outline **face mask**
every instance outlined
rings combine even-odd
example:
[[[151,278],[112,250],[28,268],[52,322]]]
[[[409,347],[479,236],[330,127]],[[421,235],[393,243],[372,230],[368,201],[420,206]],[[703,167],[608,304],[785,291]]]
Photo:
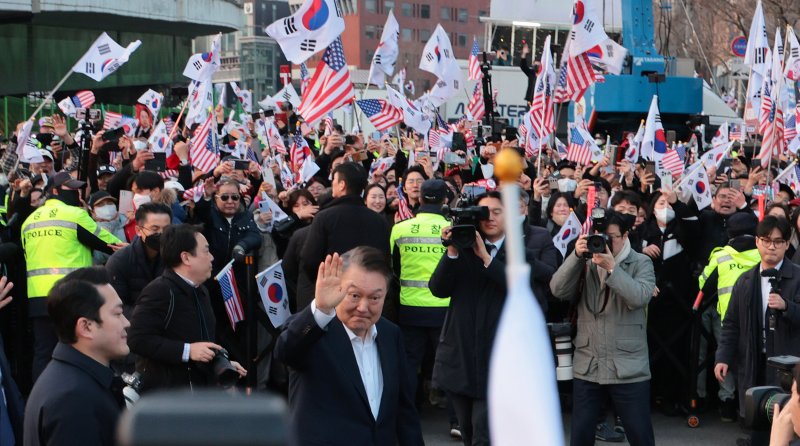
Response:
[[[100,206],[95,208],[95,213],[98,218],[108,221],[114,219],[117,214],[117,210],[114,204],[111,204]]]
[[[146,237],[143,242],[145,246],[151,249],[158,251],[160,249],[160,245],[161,233],[154,233]]]
[[[577,187],[577,183],[574,179],[566,178],[558,179],[558,190],[561,192],[574,192]]]
[[[670,222],[675,218],[675,213],[673,209],[669,208],[664,208],[660,209],[656,209],[655,214],[658,221],[665,224]]]
[[[148,203],[152,201],[150,195],[146,194],[135,194],[133,198],[133,203],[135,208],[137,208],[143,204]]]
[[[144,141],[138,140],[133,141],[134,147],[137,152],[140,151],[147,149],[147,143],[144,142]]]
[[[73,206],[80,206],[79,191],[75,190],[65,190],[61,189],[63,190],[59,190],[59,198],[66,204]]]

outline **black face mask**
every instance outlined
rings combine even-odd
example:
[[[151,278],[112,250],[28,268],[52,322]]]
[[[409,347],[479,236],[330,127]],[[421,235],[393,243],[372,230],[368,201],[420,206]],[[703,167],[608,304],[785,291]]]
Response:
[[[145,238],[143,242],[145,246],[153,250],[158,251],[160,250],[160,246],[161,234],[159,233],[156,233],[149,235]]]
[[[73,206],[81,206],[80,199],[80,194],[78,190],[62,190],[58,190],[59,194],[58,196],[65,204]]]

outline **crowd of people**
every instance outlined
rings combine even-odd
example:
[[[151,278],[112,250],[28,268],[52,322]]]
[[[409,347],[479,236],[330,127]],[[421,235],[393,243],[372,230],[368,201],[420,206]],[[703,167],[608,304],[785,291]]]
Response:
[[[140,106],[136,132],[109,142],[97,122],[93,132],[68,132],[66,117],[44,117],[32,136],[43,162],[19,163],[16,134],[2,144],[3,226],[0,253],[5,278],[0,283],[6,316],[7,357],[0,356],[5,409],[0,411],[0,444],[111,444],[122,404],[116,383],[120,373],[140,373],[142,395],[162,389],[245,385],[245,380],[289,396],[289,434],[296,444],[424,444],[418,412],[421,403],[447,411],[450,435],[468,445],[490,444],[487,399],[489,360],[506,293],[505,212],[491,169],[499,150],[516,149],[525,160],[518,202],[531,287],[549,323],[571,323],[574,343],[573,380],[560,383],[563,409],[571,412],[571,445],[590,445],[595,439],[655,445],[650,407],[669,415],[685,415],[693,398],[703,407],[717,408],[724,422],[743,417],[745,389],[778,380],[765,359],[779,355],[800,355],[800,197],[783,184],[766,203],[755,196],[783,166],[753,167],[742,149],[724,167],[707,169],[714,195],[711,205],[700,210],[686,187],[672,190],[642,164],[610,159],[611,149],[600,162],[578,166],[550,148],[527,160],[514,134],[480,137],[465,119],[455,125],[469,145],[451,148],[462,160],[449,165],[424,146],[426,140],[404,128],[382,135],[347,134],[333,123],[303,132],[319,172],[304,181],[287,180],[281,169],[291,161],[258,135],[251,120],[246,134],[225,134],[225,112],[216,109],[221,161],[208,173],[195,168],[189,155],[195,126],[186,126],[176,114],[167,118],[176,128],[165,170],[150,168],[156,150],[147,142],[157,119]],[[259,272],[281,261],[292,316],[277,328],[255,314],[244,314],[244,322],[234,322],[218,275],[231,261],[240,292],[249,280],[245,259],[252,256]],[[800,413],[796,392],[773,431],[773,444],[789,444],[793,415]],[[258,361],[251,371],[245,323],[259,323],[259,346],[271,360]],[[277,123],[287,148],[304,122],[287,107],[288,121]],[[222,355],[229,360],[235,379],[223,381],[210,365]],[[574,217],[584,228],[581,235],[560,246]],[[746,444],[768,444],[769,432],[747,432]],[[691,353],[694,318],[703,333],[696,358]],[[253,153],[245,163],[230,153],[239,141]],[[704,292],[696,317],[692,313],[698,291]]]

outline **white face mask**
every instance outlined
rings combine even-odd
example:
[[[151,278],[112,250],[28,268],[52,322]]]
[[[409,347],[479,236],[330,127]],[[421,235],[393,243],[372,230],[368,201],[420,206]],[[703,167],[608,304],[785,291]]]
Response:
[[[133,203],[135,208],[137,208],[143,204],[151,202],[152,200],[149,194],[135,194],[133,198]]]
[[[94,210],[97,217],[106,221],[111,220],[115,218],[117,214],[117,210],[115,204],[109,204],[97,207]]]
[[[137,152],[142,151],[147,149],[147,143],[143,141],[139,140],[135,140],[133,143],[134,147]]]
[[[558,190],[563,193],[564,192],[572,192],[576,190],[577,184],[576,180],[568,178],[562,178],[558,180]]]
[[[655,212],[656,219],[661,223],[666,224],[672,221],[675,217],[675,213],[673,209],[669,208],[663,208],[661,209],[656,209]]]

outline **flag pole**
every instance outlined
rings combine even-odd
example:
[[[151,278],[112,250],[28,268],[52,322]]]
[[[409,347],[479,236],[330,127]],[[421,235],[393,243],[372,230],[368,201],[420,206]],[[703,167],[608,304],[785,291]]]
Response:
[[[795,159],[781,172],[775,177],[774,181],[777,182],[785,176],[797,163],[797,159]]]
[[[35,116],[41,111],[45,104],[47,100],[52,98],[56,91],[63,85],[73,72],[72,68],[66,73],[66,74],[56,85],[41,102],[34,112],[33,112],[29,118],[29,120],[34,120]]]
[[[168,137],[168,140],[172,140],[173,137],[178,127],[178,124],[188,104],[189,100],[188,96],[182,107],[170,133]],[[213,109],[211,113],[214,113]]]

